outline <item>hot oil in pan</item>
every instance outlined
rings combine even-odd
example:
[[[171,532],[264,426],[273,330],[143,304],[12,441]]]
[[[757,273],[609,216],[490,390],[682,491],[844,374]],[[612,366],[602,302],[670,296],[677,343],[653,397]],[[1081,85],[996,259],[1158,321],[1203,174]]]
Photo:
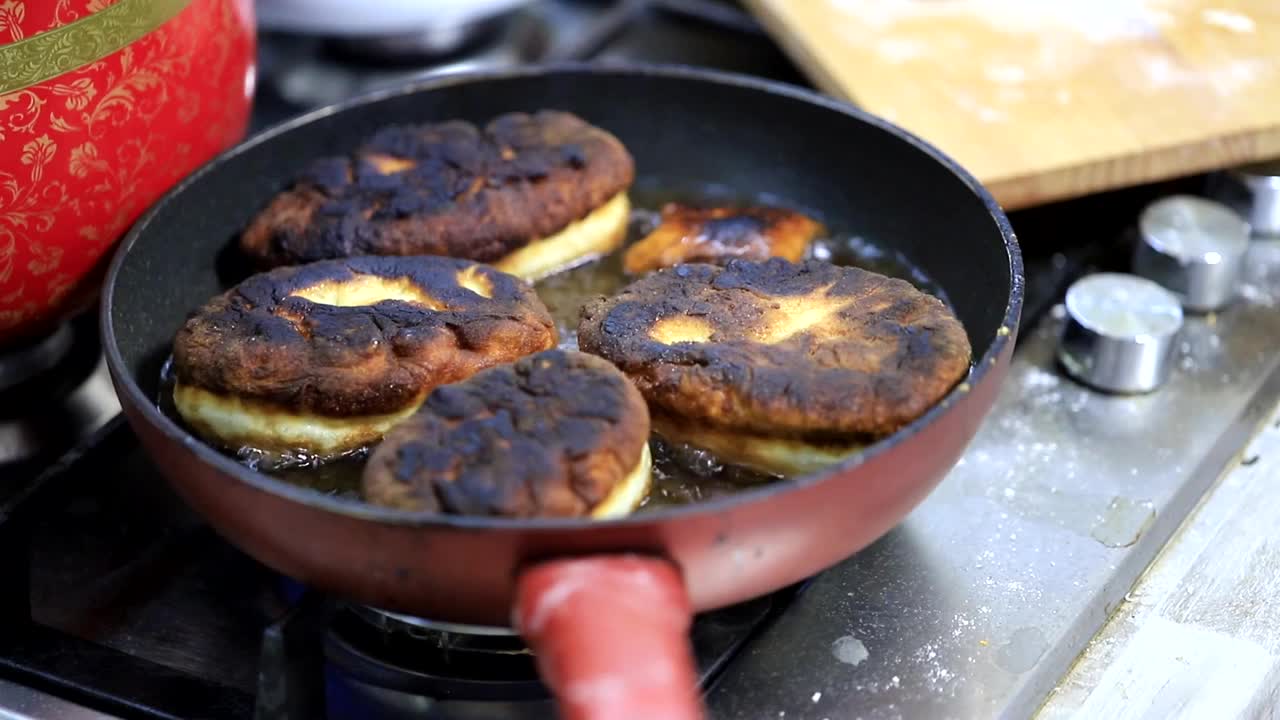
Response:
[[[651,443],[653,458],[653,484],[649,495],[642,504],[641,511],[705,500],[780,479],[774,476],[718,462],[712,454],[684,445],[671,445],[654,436]],[[563,349],[577,349],[576,332],[579,308],[594,297],[614,294],[630,281],[622,270],[621,251],[555,275],[538,283],[535,288],[557,322]],[[338,460],[321,463],[301,452],[288,456],[283,466],[264,468],[264,454],[250,447],[229,453],[248,466],[265,471],[289,483],[332,495],[360,500],[360,477],[368,451],[357,452]],[[906,279],[923,290],[948,301],[940,287],[901,256],[855,235],[836,234],[815,241],[809,253],[812,257]],[[718,187],[700,188],[698,192],[654,192],[640,185],[631,193],[634,206],[627,244],[640,239],[657,225],[661,204],[673,199],[711,203],[736,203],[779,204],[776,199],[735,196]],[[172,400],[173,379],[169,362],[165,364],[161,385],[160,409],[181,424]]]
[[[537,293],[554,316],[561,337],[560,348],[577,349],[577,329],[579,309],[587,302],[599,296],[615,294],[633,279],[624,274],[622,263],[623,249],[599,260],[564,271],[536,284]],[[941,287],[900,253],[886,249],[856,234],[832,233],[814,241],[809,250],[808,257],[841,265],[850,265],[892,277],[906,279],[923,291],[931,294],[950,304],[949,299]],[[639,240],[657,227],[660,218],[659,209],[667,202],[742,205],[788,205],[776,198],[744,196],[718,186],[705,186],[692,191],[655,191],[640,183],[630,194],[633,207],[626,246]],[[802,208],[796,208],[820,219],[821,214]]]
[[[338,459],[320,462],[303,451],[294,452],[282,457],[272,458],[268,469],[268,455],[263,451],[250,447],[243,447],[236,450],[224,450],[227,454],[248,467],[265,472],[299,486],[309,488],[325,494],[360,500],[360,476],[368,453],[367,449],[356,451]],[[171,355],[162,367],[157,404],[160,410],[180,425],[195,434],[186,424],[178,413],[173,400],[174,378]]]

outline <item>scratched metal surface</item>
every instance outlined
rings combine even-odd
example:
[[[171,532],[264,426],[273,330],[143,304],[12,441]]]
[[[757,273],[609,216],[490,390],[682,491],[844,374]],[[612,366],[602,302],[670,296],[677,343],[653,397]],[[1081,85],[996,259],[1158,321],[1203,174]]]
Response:
[[[1080,718],[1190,720],[1205,718],[1220,720],[1275,717],[1280,705],[1280,547],[1280,497],[1274,482],[1280,474],[1280,407],[1244,453],[1242,461],[1209,494],[1161,553],[1041,710],[1037,720]]]
[[[3,705],[0,709],[0,720],[115,720],[115,718],[17,684],[0,679],[0,697],[3,701]]]
[[[1048,318],[1023,341],[996,408],[961,461],[932,496],[898,528],[874,546],[817,578],[788,611],[736,659],[708,698],[715,718],[1022,718],[1034,712],[1210,485],[1234,463],[1280,394],[1280,245],[1257,243],[1254,248],[1240,303],[1214,317],[1189,319],[1178,352],[1177,370],[1165,389],[1144,397],[1116,397],[1096,394],[1062,378],[1051,361],[1061,316]]]

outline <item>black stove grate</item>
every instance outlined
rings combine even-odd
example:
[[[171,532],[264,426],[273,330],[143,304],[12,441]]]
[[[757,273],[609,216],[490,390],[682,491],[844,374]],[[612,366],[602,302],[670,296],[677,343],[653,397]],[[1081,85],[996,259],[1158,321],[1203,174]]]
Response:
[[[32,603],[42,572],[33,561],[39,556],[38,542],[48,529],[48,519],[75,502],[78,491],[102,482],[122,453],[127,453],[135,440],[119,417],[16,494],[0,510],[0,572],[8,579],[0,593],[0,612],[5,630],[0,636],[0,675],[15,681],[122,718],[251,718],[253,698],[242,691],[217,684],[121,649],[88,639],[39,621],[39,608]]]
[[[0,590],[0,676],[120,718],[200,718],[210,720],[387,717],[469,718],[474,702],[502,715],[521,716],[521,705],[547,710],[546,692],[533,674],[531,659],[492,654],[504,645],[454,637],[449,646],[381,631],[328,597],[303,591],[229,546],[180,502],[149,463],[130,428],[119,417],[26,486],[12,491],[0,509],[0,574],[9,579]],[[792,590],[697,618],[692,641],[704,683],[710,685],[741,645],[787,603]],[[406,716],[404,707],[418,707],[424,712]]]

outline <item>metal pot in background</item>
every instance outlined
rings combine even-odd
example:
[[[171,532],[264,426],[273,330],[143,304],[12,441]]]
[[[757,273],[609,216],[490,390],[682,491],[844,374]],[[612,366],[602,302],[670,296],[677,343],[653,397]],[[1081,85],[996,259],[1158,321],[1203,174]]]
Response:
[[[52,332],[56,325],[94,300],[109,250],[140,214],[177,181],[243,136],[248,120],[255,75],[255,33],[252,0],[119,0],[112,5],[97,0],[10,0],[0,21],[0,352]]]
[[[407,43],[415,39],[421,43],[431,43],[438,51],[455,42],[450,38],[466,38],[470,28],[498,15],[528,4],[529,0],[367,0],[358,4],[343,0],[258,0],[257,10],[261,28],[265,30],[353,39],[377,39],[387,42]]]

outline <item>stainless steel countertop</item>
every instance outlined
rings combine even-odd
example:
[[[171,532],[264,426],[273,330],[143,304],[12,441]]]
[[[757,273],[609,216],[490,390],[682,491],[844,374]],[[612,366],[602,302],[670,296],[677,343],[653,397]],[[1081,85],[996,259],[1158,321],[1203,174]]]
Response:
[[[1274,716],[1280,711],[1280,521],[1280,497],[1274,482],[1280,475],[1280,408],[1243,455],[1244,460],[1215,487],[1155,561],[1050,698],[1037,720],[1063,720],[1074,717],[1137,720],[1141,718],[1226,720]]]
[[[817,578],[778,621],[747,648],[709,697],[715,718],[1023,718],[1035,711],[1207,489],[1233,465],[1280,395],[1280,353],[1280,244],[1257,244],[1250,256],[1250,280],[1238,305],[1217,315],[1188,319],[1170,384],[1152,396],[1103,396],[1064,379],[1051,362],[1061,319],[1052,318],[1028,332],[995,409],[956,468],[916,512],[877,544]],[[795,689],[781,699],[770,688],[781,682]],[[1276,569],[1262,564],[1254,572],[1273,573]]]
[[[113,720],[113,716],[102,714],[95,711],[14,683],[0,679],[0,720]]]

